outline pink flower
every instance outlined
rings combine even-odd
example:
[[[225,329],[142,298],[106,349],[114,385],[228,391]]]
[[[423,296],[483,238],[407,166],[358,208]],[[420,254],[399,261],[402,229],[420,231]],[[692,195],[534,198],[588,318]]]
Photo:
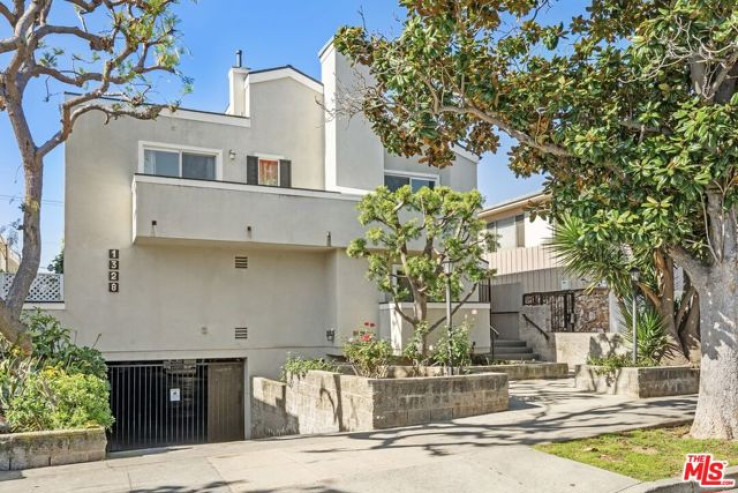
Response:
[[[363,342],[369,342],[371,339],[371,334],[366,333],[364,334],[363,334],[361,339],[362,339]]]

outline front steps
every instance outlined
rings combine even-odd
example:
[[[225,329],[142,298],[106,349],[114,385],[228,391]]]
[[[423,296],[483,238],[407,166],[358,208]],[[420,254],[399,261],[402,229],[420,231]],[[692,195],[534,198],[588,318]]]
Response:
[[[498,361],[515,360],[532,361],[537,359],[537,356],[532,349],[528,347],[525,341],[514,339],[498,339],[495,341],[494,354],[494,359]]]

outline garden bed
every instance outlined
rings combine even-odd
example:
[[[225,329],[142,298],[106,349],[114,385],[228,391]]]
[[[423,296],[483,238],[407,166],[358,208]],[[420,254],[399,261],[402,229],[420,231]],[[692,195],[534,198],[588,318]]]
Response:
[[[575,384],[578,389],[613,395],[624,395],[636,398],[645,398],[697,394],[699,389],[699,370],[689,367],[627,367],[612,369],[603,366],[577,365],[575,372]]]
[[[461,369],[461,374],[498,373],[503,373],[507,374],[510,381],[521,380],[567,378],[568,374],[568,365],[565,363],[524,363],[519,364],[477,365],[472,365],[466,366]],[[445,375],[445,368],[438,366],[412,367],[411,366],[390,366],[387,371],[389,376],[394,378],[426,376],[440,376]]]
[[[346,431],[362,431],[422,424],[501,411],[508,409],[508,375],[501,373],[484,373],[469,375],[403,378],[370,378],[323,371],[310,371],[302,377],[293,376],[285,383],[257,377],[252,381],[252,438],[277,435],[326,433]]]
[[[678,476],[683,470],[686,454],[711,453],[718,460],[724,460],[731,464],[738,464],[738,443],[718,440],[697,440],[689,437],[689,426],[639,430],[622,433],[614,433],[586,439],[539,445],[534,447],[538,450],[568,459],[577,461],[643,481],[651,481]]]
[[[0,435],[0,471],[27,469],[56,465],[86,462],[99,461],[104,459],[107,440],[104,429],[100,427],[86,429],[50,431],[19,433]]]

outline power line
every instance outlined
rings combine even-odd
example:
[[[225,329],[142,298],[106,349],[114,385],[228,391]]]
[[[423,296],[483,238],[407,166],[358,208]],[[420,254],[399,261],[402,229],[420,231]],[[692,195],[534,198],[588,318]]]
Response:
[[[64,205],[63,201],[47,199],[42,199],[41,203],[44,203],[52,205]],[[10,195],[0,194],[0,199],[5,199],[14,200],[16,199],[21,200],[21,197],[16,195]]]

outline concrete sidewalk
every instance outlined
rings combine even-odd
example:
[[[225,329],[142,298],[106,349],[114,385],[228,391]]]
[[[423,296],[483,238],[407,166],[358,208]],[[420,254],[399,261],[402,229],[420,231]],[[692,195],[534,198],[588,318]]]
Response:
[[[357,493],[366,492],[473,492],[613,492],[637,484],[636,480],[535,451],[529,445],[545,441],[585,437],[607,432],[681,421],[691,418],[697,397],[678,397],[633,401],[622,398],[581,393],[572,388],[572,380],[554,381],[524,381],[511,384],[511,411],[423,426],[363,433],[300,437],[206,445],[115,455],[105,462],[48,468],[0,474],[0,492],[129,492],[144,493],[265,492]]]

